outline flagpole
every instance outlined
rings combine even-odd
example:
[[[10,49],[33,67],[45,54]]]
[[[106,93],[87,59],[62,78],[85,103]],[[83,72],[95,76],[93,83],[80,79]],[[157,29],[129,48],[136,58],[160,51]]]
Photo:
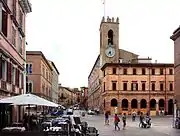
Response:
[[[103,5],[104,3],[104,17],[106,17],[106,11],[105,13],[106,6],[105,8],[106,0],[104,0]]]

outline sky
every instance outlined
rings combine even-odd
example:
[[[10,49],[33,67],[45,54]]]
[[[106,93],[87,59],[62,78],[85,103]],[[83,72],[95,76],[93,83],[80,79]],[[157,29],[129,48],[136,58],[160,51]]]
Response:
[[[46,57],[48,59],[53,61],[60,72],[59,81],[63,86],[74,87],[88,86],[88,76],[92,68],[99,53],[100,46],[99,45],[100,41],[99,28],[101,20],[105,12],[105,16],[114,17],[119,17],[120,24],[119,25],[119,48],[124,49],[139,54],[139,57],[150,57],[160,63],[174,63],[174,44],[170,37],[175,29],[180,25],[179,8],[180,0],[106,0],[105,11],[104,10],[103,0],[31,0],[32,6],[32,12],[27,15],[26,20],[26,40],[28,44],[26,48],[27,50],[42,51]]]

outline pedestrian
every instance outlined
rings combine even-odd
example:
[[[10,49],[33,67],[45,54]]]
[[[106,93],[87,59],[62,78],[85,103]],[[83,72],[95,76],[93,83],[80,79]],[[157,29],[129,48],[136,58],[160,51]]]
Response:
[[[123,125],[123,129],[125,129],[126,125],[126,113],[124,113],[122,117]]]
[[[132,121],[135,121],[136,116],[136,112],[134,111],[133,110],[132,117]]]
[[[105,113],[105,125],[109,125],[109,112],[107,110]]]
[[[115,132],[117,127],[118,129],[119,131],[120,129],[120,128],[118,124],[119,124],[120,120],[117,114],[115,114],[114,119],[115,130]]]

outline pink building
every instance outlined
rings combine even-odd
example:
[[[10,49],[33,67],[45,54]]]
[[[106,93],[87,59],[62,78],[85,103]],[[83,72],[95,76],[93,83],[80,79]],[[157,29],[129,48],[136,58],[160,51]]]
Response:
[[[31,12],[31,5],[28,0],[1,0],[0,3],[0,98],[11,96],[23,93],[24,92],[25,66],[25,15],[30,12]],[[8,123],[9,123],[14,120],[16,120],[20,118],[20,107],[19,110],[14,106],[10,106],[5,104],[0,104],[0,127],[2,127]],[[18,111],[18,112],[14,112],[14,111]],[[9,114],[4,114],[7,113]]]

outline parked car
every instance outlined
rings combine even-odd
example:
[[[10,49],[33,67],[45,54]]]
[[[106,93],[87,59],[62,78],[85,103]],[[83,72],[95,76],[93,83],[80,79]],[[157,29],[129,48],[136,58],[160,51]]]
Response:
[[[87,114],[90,115],[95,115],[95,112],[92,110],[88,110]]]

